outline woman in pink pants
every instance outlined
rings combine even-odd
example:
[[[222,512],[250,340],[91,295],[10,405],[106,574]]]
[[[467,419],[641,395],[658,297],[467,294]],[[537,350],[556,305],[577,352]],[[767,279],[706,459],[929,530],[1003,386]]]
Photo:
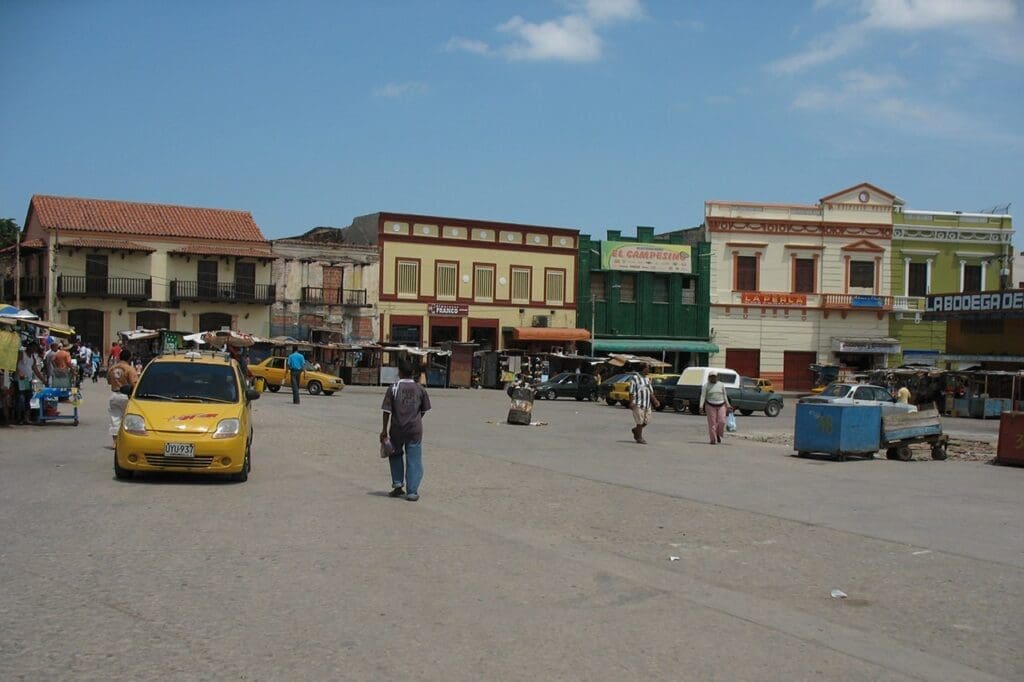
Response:
[[[702,387],[700,399],[700,407],[704,409],[707,419],[710,444],[714,445],[722,442],[722,438],[724,434],[727,413],[731,408],[728,398],[726,387],[718,382],[716,373],[709,373],[707,381]]]

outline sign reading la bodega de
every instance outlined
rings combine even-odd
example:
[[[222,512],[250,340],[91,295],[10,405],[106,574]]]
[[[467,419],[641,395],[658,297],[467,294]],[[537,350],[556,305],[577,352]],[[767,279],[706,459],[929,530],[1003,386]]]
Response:
[[[656,244],[632,242],[604,241],[602,245],[602,269],[609,270],[678,273],[692,273],[691,258],[691,247],[687,245],[669,244]]]
[[[996,317],[1024,317],[1024,290],[1006,290],[989,292],[933,295],[927,296],[925,314],[925,319],[947,319],[971,316]]]

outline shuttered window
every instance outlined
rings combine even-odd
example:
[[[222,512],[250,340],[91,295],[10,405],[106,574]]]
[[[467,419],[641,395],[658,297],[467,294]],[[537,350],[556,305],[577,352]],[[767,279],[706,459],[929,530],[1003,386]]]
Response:
[[[635,302],[635,275],[631,274],[621,274],[619,282],[620,286],[620,302],[627,303],[631,303]]]
[[[606,301],[606,284],[605,273],[591,273],[590,286],[591,298],[595,301]]]
[[[531,298],[531,270],[528,268],[519,268],[513,267],[511,270],[511,303],[529,303]]]
[[[794,282],[793,291],[800,293],[813,293],[815,290],[815,263],[814,259],[802,258],[796,258],[794,268]]]
[[[437,298],[442,299],[455,299],[457,296],[457,288],[458,266],[456,263],[436,263],[436,269],[437,273],[436,282],[437,289],[436,294]]]
[[[546,304],[551,305],[559,305],[564,303],[564,295],[565,273],[562,271],[547,271],[545,278],[545,296]]]
[[[403,261],[399,260],[397,263],[397,294],[401,296],[417,296],[419,292],[419,263],[416,261]]]
[[[651,300],[655,303],[667,303],[669,300],[669,278],[665,275],[651,275]]]
[[[474,271],[474,299],[482,301],[493,301],[494,295],[494,266],[475,266]]]
[[[872,261],[851,261],[849,273],[849,286],[852,288],[874,288],[875,280],[875,263]]]
[[[758,290],[757,277],[757,256],[736,256],[736,290],[753,292]]]

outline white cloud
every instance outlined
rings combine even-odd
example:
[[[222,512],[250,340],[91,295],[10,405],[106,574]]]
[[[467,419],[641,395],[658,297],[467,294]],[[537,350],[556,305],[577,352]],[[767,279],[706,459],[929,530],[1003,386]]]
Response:
[[[452,37],[445,46],[445,50],[450,52],[463,51],[481,55],[487,55],[492,53],[490,47],[486,42],[458,37]]]
[[[374,97],[391,98],[399,98],[424,94],[428,91],[428,87],[425,83],[412,81],[411,82],[395,83],[388,83],[375,89],[373,93]]]
[[[1011,21],[1016,17],[1016,6],[1012,0],[864,0],[867,17],[864,21],[865,25],[888,29],[899,29],[920,30],[947,27],[962,27],[968,24],[990,24]]]
[[[811,111],[829,111],[852,116],[860,120],[868,119],[903,130],[910,134],[950,139],[993,142],[1021,146],[1024,142],[1021,136],[997,132],[989,122],[949,108],[931,98],[926,101],[917,101],[905,93],[907,81],[896,73],[873,73],[860,70],[850,70],[839,75],[837,84],[832,87],[807,88],[798,93],[792,103],[793,108]]]
[[[494,47],[484,41],[458,37],[450,39],[444,49],[448,51],[462,51],[482,55],[498,54],[512,60],[555,60],[575,62],[590,62],[598,60],[602,55],[603,41],[598,31],[616,23],[635,20],[644,16],[644,10],[640,0],[577,0],[569,5],[573,10],[564,16],[541,22],[531,22],[517,15],[498,25],[497,30],[512,37],[512,42]]]
[[[917,31],[944,29],[968,30],[974,27],[991,26],[1002,27],[1016,19],[1017,10],[1014,0],[860,0],[857,11],[861,18],[853,23],[845,24],[823,34],[802,51],[776,61],[768,66],[776,75],[793,75],[835,60],[864,46],[873,33],[886,30]],[[985,41],[1000,43],[1000,32],[991,32],[978,36],[977,42],[984,45]],[[826,9],[836,3],[826,0],[819,0],[815,5],[816,10]],[[1019,38],[1011,42],[1005,41],[1009,44],[1019,44]]]

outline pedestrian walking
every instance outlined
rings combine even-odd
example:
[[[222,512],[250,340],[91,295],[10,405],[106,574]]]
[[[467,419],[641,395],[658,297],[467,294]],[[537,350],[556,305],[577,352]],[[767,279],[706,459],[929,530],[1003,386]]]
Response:
[[[638,373],[634,373],[630,378],[628,386],[630,400],[629,404],[634,420],[635,425],[632,430],[635,441],[641,444],[648,444],[643,435],[643,430],[650,423],[652,404],[656,407],[660,404],[653,394],[653,387],[648,377],[649,366],[644,364]]]
[[[116,363],[108,368],[107,379],[111,392],[108,403],[110,421],[109,432],[116,447],[117,436],[129,397],[120,391],[123,386],[134,386],[138,379],[138,374],[131,362],[132,356],[131,351],[126,348],[120,350],[119,359]]]
[[[111,346],[107,360],[107,368],[111,367],[119,361],[122,350],[121,345],[119,341],[114,341]]]
[[[33,342],[25,346],[21,346],[17,369],[18,384],[17,389],[17,397],[15,407],[15,418],[19,424],[27,424],[31,414],[31,408],[30,403],[33,392],[32,382],[35,378],[43,385],[45,385],[44,377],[39,365],[38,353],[39,347]]]
[[[99,370],[101,362],[100,348],[93,348],[91,358],[92,366],[92,382],[97,384],[99,375]]]
[[[299,390],[301,383],[301,379],[305,364],[305,357],[299,351],[297,346],[293,346],[293,352],[287,357],[287,364],[290,374],[293,400],[293,404],[300,404]]]
[[[399,380],[387,389],[382,403],[383,423],[379,441],[384,444],[389,438],[392,449],[389,459],[392,481],[391,497],[404,497],[409,501],[417,501],[420,497],[418,491],[423,475],[422,452],[422,417],[431,407],[427,390],[413,379],[417,364],[407,357],[399,359]]]
[[[72,388],[73,375],[72,357],[63,344],[56,342],[53,346],[55,350],[50,359],[50,386],[55,388],[66,389]]]
[[[706,414],[710,444],[714,445],[721,443],[725,430],[727,412],[732,410],[725,385],[718,382],[716,373],[710,372],[707,378],[707,382],[702,386],[700,398],[700,407],[704,409]]]

